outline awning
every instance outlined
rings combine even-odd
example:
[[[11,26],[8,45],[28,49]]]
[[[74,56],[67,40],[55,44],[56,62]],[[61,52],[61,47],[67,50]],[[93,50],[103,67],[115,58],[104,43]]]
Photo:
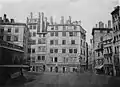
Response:
[[[95,69],[100,69],[105,65],[98,65],[100,66],[96,66]]]

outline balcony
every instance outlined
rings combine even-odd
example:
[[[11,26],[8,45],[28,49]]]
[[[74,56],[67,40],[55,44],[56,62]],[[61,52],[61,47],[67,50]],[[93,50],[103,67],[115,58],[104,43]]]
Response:
[[[3,47],[10,49],[23,51],[23,47],[10,43],[2,40],[0,40],[0,46]]]

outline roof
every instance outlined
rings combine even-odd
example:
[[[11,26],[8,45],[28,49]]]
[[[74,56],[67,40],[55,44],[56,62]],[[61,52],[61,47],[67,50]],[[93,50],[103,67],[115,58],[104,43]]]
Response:
[[[112,28],[93,28],[92,31],[92,35],[94,35],[94,31],[97,30],[98,30],[101,31],[99,30],[106,31],[112,31]]]
[[[112,15],[116,12],[120,10],[120,6],[116,6],[114,10],[114,11],[111,12]]]

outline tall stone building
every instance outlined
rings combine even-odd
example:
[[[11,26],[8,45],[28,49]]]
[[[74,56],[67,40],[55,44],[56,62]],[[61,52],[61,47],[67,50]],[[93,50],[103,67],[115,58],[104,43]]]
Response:
[[[47,23],[47,19],[48,18],[44,17],[44,13],[40,13],[39,12],[38,17],[34,17],[33,12],[32,14],[31,12],[30,17],[27,18],[27,25],[29,29],[29,34],[28,49],[28,55],[27,53],[29,60],[30,58],[31,71],[40,72],[45,70],[45,66],[46,54],[47,53],[46,50],[47,49],[46,45],[46,41],[47,27],[48,21]]]
[[[80,21],[78,21],[72,22],[71,17],[65,22],[64,18],[62,15],[60,23],[53,22],[53,18],[51,16],[50,23],[47,29],[47,60],[46,58],[47,71],[52,72],[73,72],[77,70],[79,70],[80,66],[82,67],[82,65],[84,70],[86,63],[86,32],[82,27],[80,24]]]
[[[103,48],[102,44],[99,43],[102,41],[103,41],[103,37],[105,34],[110,32],[111,30],[112,32],[111,24],[109,20],[108,24],[109,25],[104,27],[104,23],[100,22],[99,23],[99,28],[96,23],[96,28],[94,28],[92,29],[92,33],[93,39],[92,37],[93,41],[93,55],[94,61],[93,66],[94,68],[98,68],[99,66],[103,65],[104,59],[103,55],[103,51],[102,48]]]
[[[114,63],[113,61],[114,67],[114,75],[120,75],[120,6],[116,6],[114,10],[111,12],[112,18],[113,32],[113,59]]]
[[[6,14],[5,13],[3,17],[0,17],[0,39],[4,41],[6,41],[13,44],[20,46],[24,48],[24,60],[27,61],[27,55],[26,57],[27,51],[27,42],[28,36],[27,38],[28,33],[28,29],[25,23],[18,23],[13,20],[15,19],[9,19],[11,20],[8,19]],[[16,58],[20,56],[15,55],[18,56]]]

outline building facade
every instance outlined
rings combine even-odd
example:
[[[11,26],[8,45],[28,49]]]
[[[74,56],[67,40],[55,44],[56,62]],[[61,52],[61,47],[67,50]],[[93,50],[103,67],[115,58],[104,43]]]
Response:
[[[27,18],[27,25],[29,29],[29,36],[28,47],[28,51],[27,55],[30,60],[31,71],[37,72],[41,72],[45,71],[45,63],[47,51],[46,44],[47,39],[46,41],[46,37],[47,31],[46,33],[47,29],[47,19],[48,18],[44,17],[44,13],[40,13],[39,12],[38,17],[34,17],[32,13],[31,12],[30,17]]]
[[[104,73],[107,75],[113,75],[113,58],[112,60],[113,53],[113,49],[112,40],[113,42],[112,34],[112,30],[111,32],[106,34],[105,36],[104,34],[103,41],[101,43],[103,44],[103,48],[104,62]]]
[[[18,23],[13,20],[15,19],[9,19],[11,20],[8,19],[6,14],[5,13],[3,19],[1,16],[0,19],[0,39],[4,41],[6,41],[13,44],[20,46],[24,48],[24,58],[26,62],[27,60],[27,55],[26,57],[27,49],[27,40],[28,36],[27,38],[28,33],[28,29],[25,23]]]
[[[116,6],[118,7],[114,7],[116,8],[111,12],[112,18],[113,32],[113,57],[114,71],[114,75],[120,75],[120,6]]]
[[[99,66],[103,65],[104,60],[103,62],[104,58],[103,53],[103,46],[100,42],[104,41],[103,40],[103,36],[111,31],[112,31],[111,25],[111,21],[108,21],[108,27],[106,24],[104,27],[104,23],[100,22],[99,21],[99,26],[96,25],[96,26],[97,27],[92,29],[92,33],[93,39],[92,38],[93,42],[92,45],[93,43],[93,61],[94,59],[93,65],[94,69],[97,68],[99,68]]]
[[[52,72],[72,72],[77,71],[80,67],[80,65],[84,67],[86,64],[86,47],[85,49],[86,45],[86,31],[82,28],[80,24],[79,23],[81,22],[71,22],[71,17],[69,17],[69,21],[68,19],[66,23],[64,22],[64,18],[62,15],[61,20],[59,24],[55,23],[53,23],[53,19],[51,17],[51,21],[49,25],[48,24],[47,33],[47,58],[46,62],[47,66],[47,71]]]

